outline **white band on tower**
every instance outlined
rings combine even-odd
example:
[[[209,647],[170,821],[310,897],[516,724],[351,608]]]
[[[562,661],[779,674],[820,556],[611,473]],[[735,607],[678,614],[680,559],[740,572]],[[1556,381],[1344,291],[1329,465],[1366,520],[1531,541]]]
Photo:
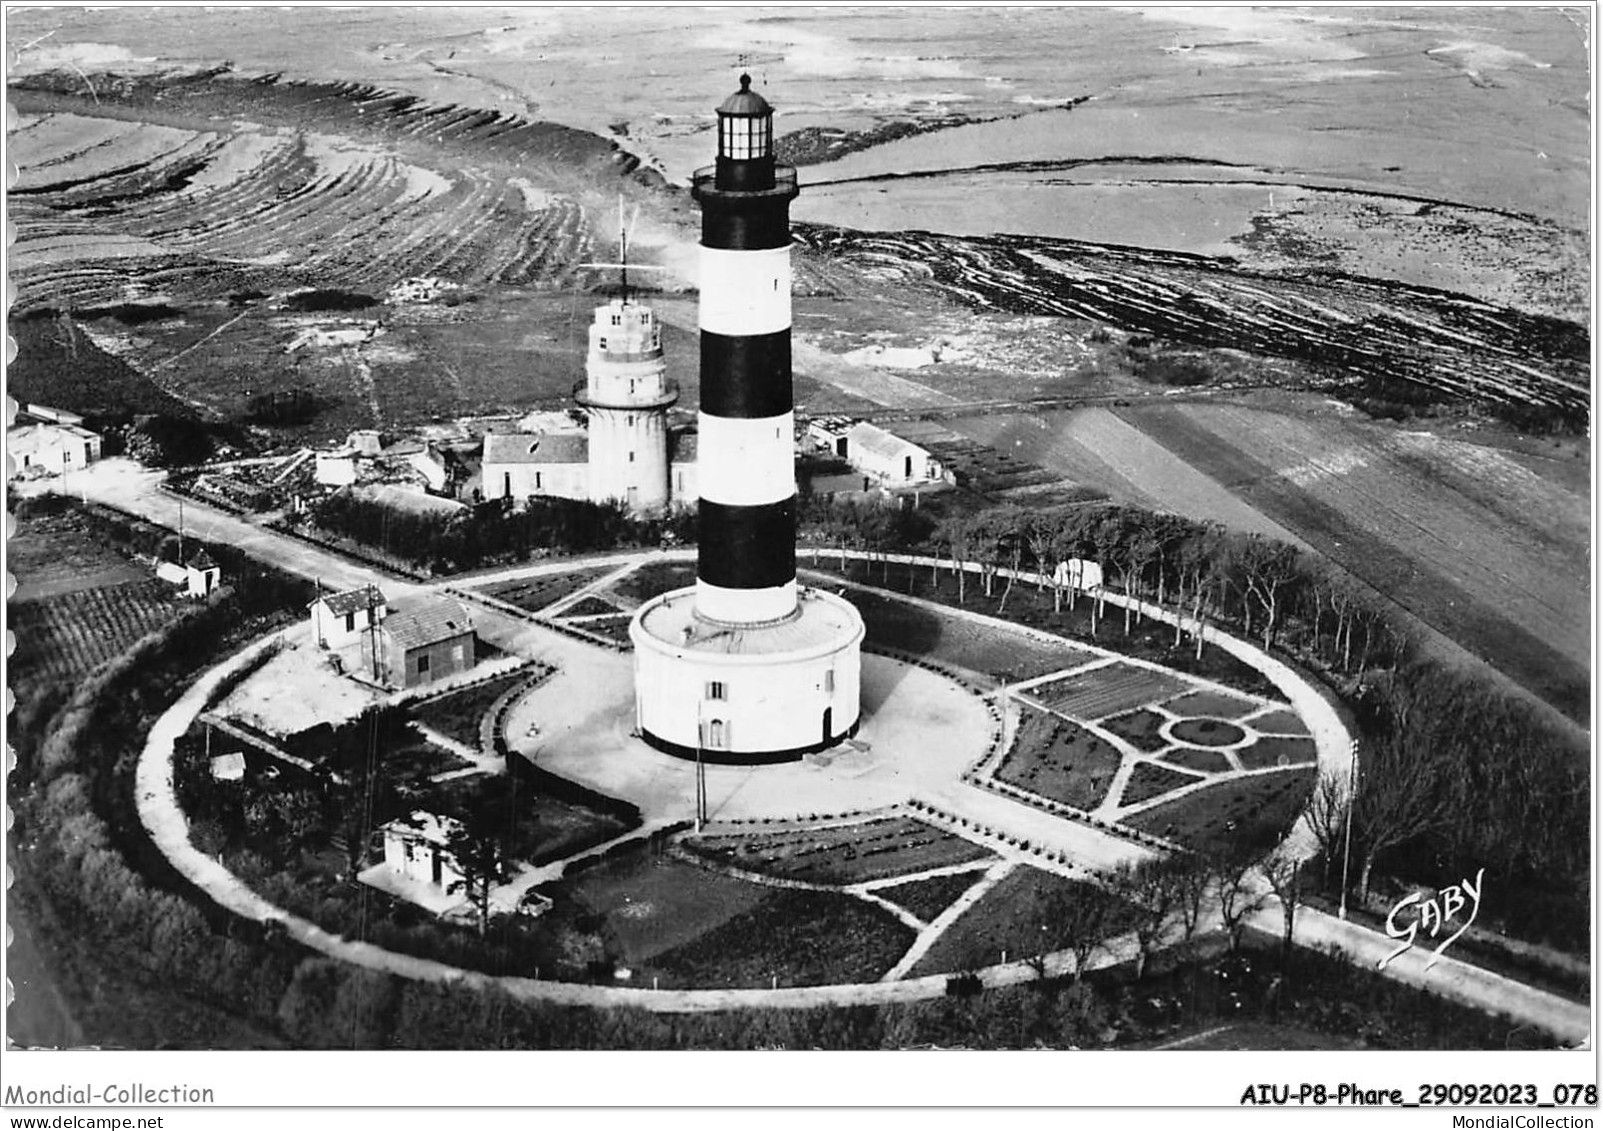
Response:
[[[758,419],[729,419],[703,413],[699,415],[698,486],[701,498],[728,505],[747,506],[781,502],[796,494],[793,448],[793,413]]]
[[[700,251],[700,278],[699,325],[701,330],[732,336],[754,336],[786,330],[791,326],[791,272],[789,247],[764,250],[725,250],[701,246]]]

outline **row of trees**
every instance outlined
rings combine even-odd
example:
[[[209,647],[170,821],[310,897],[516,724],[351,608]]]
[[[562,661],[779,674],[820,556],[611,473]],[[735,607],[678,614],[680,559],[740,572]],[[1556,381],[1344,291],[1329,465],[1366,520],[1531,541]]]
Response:
[[[413,563],[435,573],[459,572],[505,562],[524,561],[544,553],[583,553],[635,546],[654,546],[668,540],[694,540],[695,511],[677,511],[663,518],[634,519],[621,504],[556,498],[532,498],[516,509],[498,500],[455,514],[406,511],[339,490],[314,505],[309,516],[316,527],[376,549],[393,558]]]

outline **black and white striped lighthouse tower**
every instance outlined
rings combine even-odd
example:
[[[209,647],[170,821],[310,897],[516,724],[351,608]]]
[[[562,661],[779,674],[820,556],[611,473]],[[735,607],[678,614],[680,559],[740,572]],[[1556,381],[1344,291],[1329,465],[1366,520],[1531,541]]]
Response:
[[[789,206],[798,193],[794,167],[777,165],[773,150],[773,111],[765,99],[750,89],[750,75],[741,75],[740,89],[719,107],[717,164],[695,175],[692,193],[703,211],[700,250],[700,406],[697,478],[700,492],[697,609],[706,618],[735,625],[781,620],[796,610],[794,537],[796,488],[794,477]]]
[[[789,206],[798,193],[795,170],[774,160],[772,109],[742,74],[739,90],[719,106],[717,163],[694,173],[692,191],[702,210],[699,323],[701,342],[697,480],[700,497],[696,586],[657,596],[641,606],[629,630],[634,647],[637,732],[648,744],[671,755],[715,762],[752,763],[789,761],[834,745],[856,733],[860,723],[862,619],[853,605],[835,594],[797,585],[795,551],[796,500],[791,358],[791,282]]]

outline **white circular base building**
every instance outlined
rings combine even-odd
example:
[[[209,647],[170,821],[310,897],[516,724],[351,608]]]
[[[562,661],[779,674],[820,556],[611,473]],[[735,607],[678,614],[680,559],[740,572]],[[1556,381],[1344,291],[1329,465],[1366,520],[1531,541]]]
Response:
[[[629,628],[634,647],[637,729],[650,746],[676,756],[724,764],[757,764],[793,761],[836,744],[856,733],[860,719],[861,646],[865,632],[860,613],[841,596],[801,587],[794,612],[780,620],[754,624],[731,624],[697,614],[694,586],[660,595],[642,606]]]

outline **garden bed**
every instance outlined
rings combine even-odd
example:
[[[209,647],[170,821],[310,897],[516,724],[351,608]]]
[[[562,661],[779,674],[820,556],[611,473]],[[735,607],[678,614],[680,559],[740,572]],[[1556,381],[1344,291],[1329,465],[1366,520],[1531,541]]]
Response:
[[[1028,866],[1020,866],[1009,873],[955,920],[914,966],[910,976],[957,972],[992,965],[1006,958],[1011,961],[1062,950],[1070,941],[1070,929],[1054,906],[1066,901],[1095,900],[1113,904],[1099,934],[1110,939],[1131,929],[1132,910],[1121,900],[1098,887]]]
[[[591,583],[609,571],[605,568],[589,568],[491,583],[476,587],[475,591],[530,612],[538,612]]]
[[[927,923],[932,921],[981,879],[983,872],[979,869],[938,875],[873,889],[874,894],[900,906]]]
[[[1077,725],[1048,712],[1033,710],[1022,721],[1012,746],[993,774],[999,780],[1043,797],[1084,810],[1092,810],[1103,802],[1123,758],[1119,751],[1103,739]]]
[[[1317,748],[1312,738],[1296,737],[1264,736],[1255,743],[1235,752],[1243,766],[1249,769],[1261,769],[1277,766],[1312,764],[1317,761]]]
[[[990,850],[948,831],[909,817],[889,817],[843,825],[749,834],[725,834],[687,838],[681,842],[689,852],[752,872],[811,883],[846,885],[986,859],[993,855]]]
[[[1160,728],[1168,721],[1168,717],[1155,711],[1143,708],[1135,711],[1105,719],[1100,724],[1104,729],[1121,738],[1137,749],[1146,753],[1157,753],[1171,744],[1160,732]]]
[[[536,664],[471,686],[414,702],[410,707],[411,716],[445,736],[472,748],[478,749],[482,720],[496,700],[523,681],[548,676],[554,669],[547,665]]]
[[[1120,806],[1129,806],[1143,802],[1203,780],[1195,775],[1174,770],[1149,762],[1139,762],[1133,768],[1119,802]]]
[[[1124,818],[1120,823],[1141,832],[1171,840],[1199,852],[1266,849],[1279,842],[1296,819],[1316,778],[1311,766],[1224,780]]]
[[[649,562],[621,578],[610,587],[611,592],[629,600],[643,603],[658,595],[695,584],[697,567],[694,561]]]

